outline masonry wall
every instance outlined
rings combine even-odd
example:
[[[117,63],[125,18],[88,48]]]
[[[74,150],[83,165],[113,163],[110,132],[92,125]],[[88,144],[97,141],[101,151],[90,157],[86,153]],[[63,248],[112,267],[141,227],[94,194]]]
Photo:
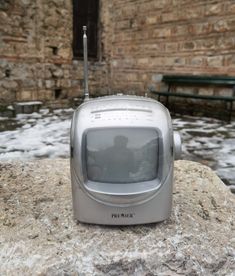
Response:
[[[143,94],[150,89],[163,90],[167,88],[161,81],[162,74],[182,74],[235,75],[235,2],[231,0],[218,1],[214,0],[200,0],[196,1],[188,0],[118,0],[114,1],[106,0],[100,0],[99,58],[95,61],[90,61],[89,81],[91,94],[100,95],[118,92]],[[69,99],[82,95],[83,77],[82,61],[73,60],[72,51],[72,0],[0,0],[0,103],[8,103],[16,101],[39,100],[49,103],[65,103]],[[191,90],[196,93],[202,93],[230,95],[233,91],[229,88],[199,87],[178,87],[179,90]]]
[[[112,8],[113,18],[113,30],[112,53],[111,64],[113,89],[147,91],[150,87],[159,90],[165,89],[164,84],[160,81],[163,74],[192,74],[215,75],[235,75],[235,2],[226,0],[224,1],[200,0],[196,1],[190,0],[139,0],[135,1],[127,0],[120,0],[115,2]],[[199,93],[211,93],[232,94],[231,89],[225,89],[217,91],[212,88],[201,89]],[[195,88],[183,87],[187,90],[190,89],[195,91]],[[122,81],[120,85],[120,78]]]
[[[54,106],[67,103],[68,99],[81,96],[83,93],[83,71],[82,62],[77,60],[73,60],[72,49],[72,0],[0,0],[0,103],[10,103],[16,101],[41,100],[48,103],[52,102]],[[98,61],[94,62],[90,65],[90,88],[93,93],[107,94],[107,82],[107,70],[105,60],[100,58]],[[102,13],[102,4],[100,13]],[[102,21],[103,16],[100,16]]]

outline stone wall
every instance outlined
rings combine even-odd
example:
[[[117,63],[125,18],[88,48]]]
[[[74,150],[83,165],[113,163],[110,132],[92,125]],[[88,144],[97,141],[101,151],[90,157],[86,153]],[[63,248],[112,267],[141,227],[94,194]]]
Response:
[[[52,101],[61,100],[70,98],[82,96],[83,74],[82,61],[73,61],[72,50],[72,1],[56,0],[18,0],[0,0],[0,103],[16,101],[40,100],[48,102]],[[91,64],[90,71],[90,86],[92,93],[107,93],[107,70],[104,62],[100,60]]]
[[[205,1],[201,0],[197,1],[187,0],[164,0],[160,1],[148,0],[126,1],[116,1],[112,8],[113,18],[113,38],[112,57],[111,61],[113,88],[121,89],[119,80],[122,79],[122,89],[145,91],[149,88],[153,88],[157,90],[162,90],[166,88],[161,81],[162,74],[184,74],[235,75],[235,61],[234,57],[235,49],[235,22],[234,18],[235,14],[235,1]],[[201,89],[199,93],[211,93],[212,89]],[[220,93],[228,95],[233,92],[229,89]],[[195,88],[189,87],[184,87],[194,92]]]
[[[92,94],[105,94],[117,92],[144,94],[149,88],[159,90],[167,89],[161,81],[162,75],[171,73],[184,74],[235,75],[235,38],[235,2],[231,0],[220,1],[210,0],[206,1],[178,0],[118,0],[114,1],[100,0],[99,57],[97,61],[90,61],[90,90]],[[0,103],[17,101],[38,100],[52,102],[65,100],[82,95],[83,73],[82,62],[73,60],[72,49],[72,1],[58,0],[0,0]],[[185,87],[183,88],[197,93],[231,95],[232,90],[225,88],[220,89],[199,87],[195,92],[195,87]]]

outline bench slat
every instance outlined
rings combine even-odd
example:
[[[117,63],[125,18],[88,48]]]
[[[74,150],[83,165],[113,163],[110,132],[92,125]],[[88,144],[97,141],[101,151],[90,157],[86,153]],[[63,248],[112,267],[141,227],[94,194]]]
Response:
[[[223,96],[218,96],[202,95],[198,95],[183,93],[164,92],[153,91],[151,91],[151,92],[160,96],[163,96],[172,97],[172,96],[186,98],[205,99],[216,100],[231,101],[229,102],[235,101],[235,97]]]
[[[235,79],[234,77],[224,76],[197,76],[179,75],[164,75],[162,80],[166,83],[171,84],[196,84],[205,84],[210,85],[210,84],[230,86],[235,86]]]

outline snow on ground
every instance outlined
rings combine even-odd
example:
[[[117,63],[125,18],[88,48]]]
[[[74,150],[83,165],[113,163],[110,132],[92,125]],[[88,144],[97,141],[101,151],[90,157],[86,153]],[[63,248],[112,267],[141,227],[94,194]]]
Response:
[[[16,115],[15,124],[21,125],[14,130],[11,130],[0,132],[0,160],[23,159],[44,158],[69,157],[69,136],[70,122],[73,109],[68,109],[66,110],[56,110],[50,114],[48,110],[43,110],[39,113]]]
[[[49,111],[48,109],[42,109],[39,113],[27,114],[19,114],[16,118],[12,119],[1,118],[0,123],[0,129],[5,131],[0,131],[0,161],[8,161],[14,159],[54,158],[59,157],[65,158],[69,156],[69,136],[70,124],[73,110],[71,109]],[[228,124],[219,120],[208,118],[202,118],[186,116],[182,117],[177,116],[173,120],[174,129],[179,131],[181,135],[183,144],[183,148],[182,159],[194,160],[209,166],[217,172],[224,181],[234,185],[235,183],[235,122]]]
[[[182,139],[182,147],[183,151],[182,158],[185,159],[197,161],[207,165],[217,172],[218,175],[223,179],[226,184],[235,184],[235,121],[229,124],[222,121],[210,118],[201,118],[186,116],[182,117],[176,117],[173,121],[174,129],[180,132]]]

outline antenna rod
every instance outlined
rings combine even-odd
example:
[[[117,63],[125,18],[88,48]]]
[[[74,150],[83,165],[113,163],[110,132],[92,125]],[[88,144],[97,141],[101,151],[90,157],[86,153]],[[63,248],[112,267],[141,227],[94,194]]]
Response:
[[[85,101],[89,99],[88,80],[88,59],[87,55],[88,57],[87,50],[87,37],[86,33],[87,27],[85,26],[83,26],[83,32],[84,30],[83,39],[83,49],[84,65],[84,89]]]

